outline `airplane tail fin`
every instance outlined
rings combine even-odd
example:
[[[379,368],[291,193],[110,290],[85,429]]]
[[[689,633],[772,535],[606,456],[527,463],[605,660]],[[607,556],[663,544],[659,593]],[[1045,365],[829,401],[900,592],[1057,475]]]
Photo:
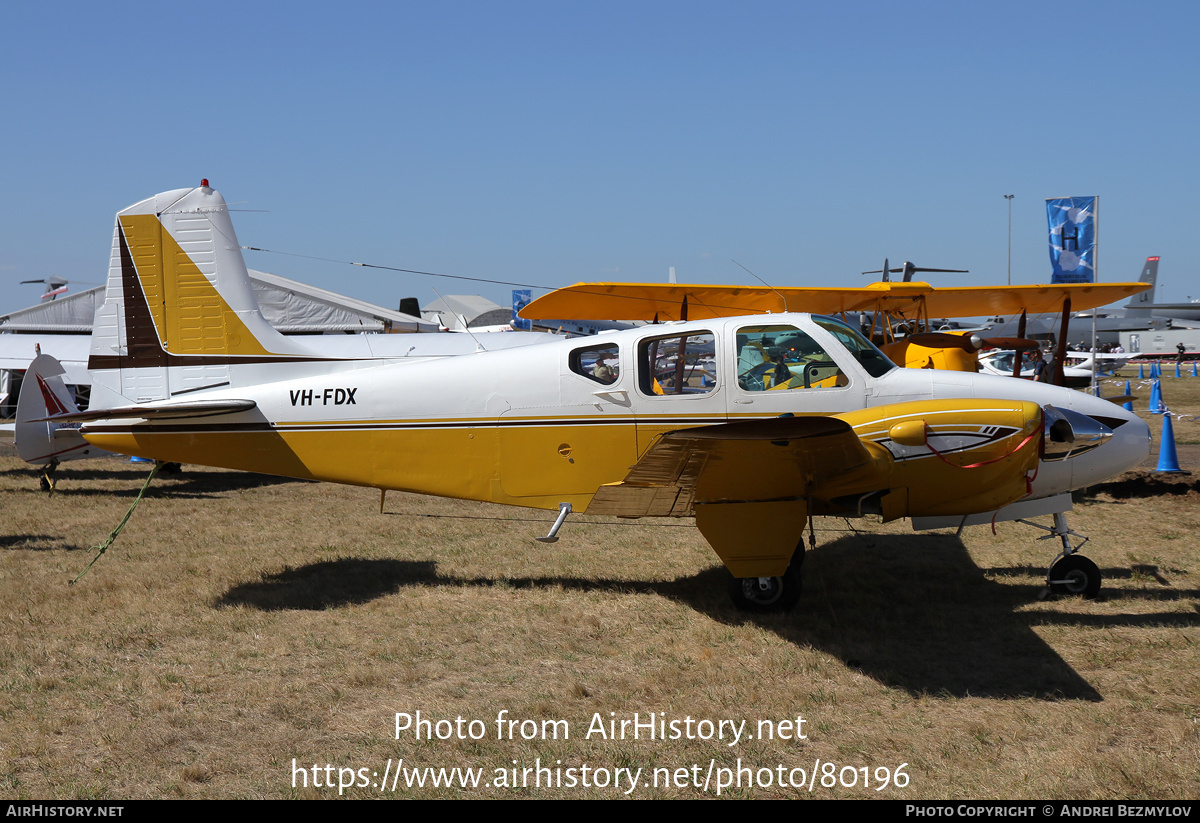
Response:
[[[1149,316],[1151,311],[1150,307],[1155,301],[1156,283],[1159,260],[1158,256],[1147,257],[1139,282],[1150,284],[1151,288],[1131,297],[1125,307],[1128,313]]]
[[[48,416],[79,412],[78,406],[62,378],[65,372],[58,360],[48,354],[39,354],[31,363],[26,372],[18,402],[14,436],[19,455],[25,461],[36,465],[54,464],[68,460],[105,455],[110,453],[90,444],[79,434],[79,423],[59,423],[43,420]]]
[[[225,200],[204,180],[199,187],[165,192],[121,210],[116,217],[105,301],[96,314],[89,362],[100,396],[93,395],[93,405],[162,400],[177,394],[229,381],[229,366],[240,363],[260,363],[309,356],[313,353],[297,341],[284,337],[264,319],[254,294]]]

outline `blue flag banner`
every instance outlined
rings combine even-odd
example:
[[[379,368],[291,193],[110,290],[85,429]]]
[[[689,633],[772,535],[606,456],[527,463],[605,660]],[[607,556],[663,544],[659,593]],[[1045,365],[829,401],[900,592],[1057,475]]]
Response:
[[[528,289],[520,290],[513,289],[512,292],[512,317],[511,324],[514,329],[527,331],[531,331],[531,322],[530,320],[519,317],[518,312],[531,302],[531,290]]]
[[[1051,283],[1090,283],[1095,281],[1096,197],[1072,197],[1046,200],[1049,235],[1050,256],[1052,264]]]

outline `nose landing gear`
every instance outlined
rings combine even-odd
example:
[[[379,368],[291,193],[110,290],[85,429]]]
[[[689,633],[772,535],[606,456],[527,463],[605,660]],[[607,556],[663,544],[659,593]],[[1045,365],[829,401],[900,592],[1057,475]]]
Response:
[[[1101,588],[1102,576],[1097,565],[1087,557],[1074,554],[1059,557],[1050,569],[1047,578],[1047,583],[1052,593],[1079,595],[1089,599],[1095,597]]]
[[[1052,563],[1047,575],[1047,586],[1050,593],[1077,595],[1092,599],[1099,593],[1102,583],[1102,575],[1097,565],[1091,560],[1076,553],[1089,539],[1074,532],[1067,526],[1065,513],[1054,513],[1054,526],[1050,527],[1024,520],[1018,521],[1049,532],[1050,533],[1038,539],[1043,540],[1057,538],[1061,540],[1063,550]],[[1072,547],[1069,537],[1079,538],[1078,544]]]

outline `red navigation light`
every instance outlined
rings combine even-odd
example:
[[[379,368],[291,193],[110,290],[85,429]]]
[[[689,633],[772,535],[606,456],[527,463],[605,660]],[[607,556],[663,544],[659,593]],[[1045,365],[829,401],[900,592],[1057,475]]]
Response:
[[[207,188],[209,187],[209,182],[207,178],[205,178],[201,180],[201,186]]]
[[[1152,256],[1154,257],[1149,257],[1148,256],[1147,261],[1158,261],[1160,257],[1156,256]]]

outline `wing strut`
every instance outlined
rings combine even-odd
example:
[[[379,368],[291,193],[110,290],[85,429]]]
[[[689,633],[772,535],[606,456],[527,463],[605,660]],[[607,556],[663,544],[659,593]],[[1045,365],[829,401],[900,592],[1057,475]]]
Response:
[[[1057,343],[1054,368],[1055,372],[1053,377],[1055,385],[1062,387],[1065,381],[1064,372],[1065,355],[1067,342],[1068,326],[1071,309],[1071,300],[1068,295],[1064,300],[1059,338]]]
[[[1014,358],[1013,372],[1012,376],[1019,379],[1022,368],[1024,356],[1016,352]],[[1019,322],[1017,338],[1025,338],[1027,313],[1023,308]]]

